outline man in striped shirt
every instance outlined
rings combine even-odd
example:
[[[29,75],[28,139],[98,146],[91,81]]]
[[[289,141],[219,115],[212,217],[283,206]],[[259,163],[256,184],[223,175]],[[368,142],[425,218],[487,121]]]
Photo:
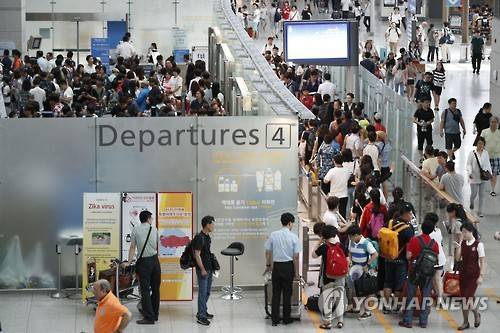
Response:
[[[351,262],[351,268],[350,272],[356,272],[357,266],[361,267],[363,272],[368,272],[370,264],[376,260],[378,256],[377,252],[371,241],[363,237],[360,229],[358,225],[353,225],[348,228],[347,233],[349,236],[350,241],[349,246],[349,258]],[[372,315],[370,311],[366,310],[366,298],[361,305],[359,320],[369,319]],[[354,276],[355,274],[350,273],[348,279],[348,283],[353,291],[354,289],[354,281],[359,279],[360,275]]]

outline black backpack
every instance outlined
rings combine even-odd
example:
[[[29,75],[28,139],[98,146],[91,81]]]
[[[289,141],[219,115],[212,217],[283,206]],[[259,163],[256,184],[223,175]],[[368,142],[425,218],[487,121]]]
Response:
[[[310,311],[315,312],[320,312],[319,304],[319,300],[320,296],[318,295],[311,295],[313,296],[309,296],[306,305],[305,303],[305,308]]]
[[[426,245],[421,237],[417,237],[421,246],[422,250],[416,260],[414,268],[412,273],[409,277],[411,282],[415,285],[423,287],[431,280],[434,275],[435,271],[435,267],[438,263],[438,256],[432,249],[435,242],[432,238],[428,245]]]
[[[185,270],[188,269],[196,267],[196,261],[194,257],[194,249],[192,245],[193,239],[186,246],[183,253],[182,254],[179,261],[181,269]],[[202,240],[202,248],[203,246],[203,238]]]

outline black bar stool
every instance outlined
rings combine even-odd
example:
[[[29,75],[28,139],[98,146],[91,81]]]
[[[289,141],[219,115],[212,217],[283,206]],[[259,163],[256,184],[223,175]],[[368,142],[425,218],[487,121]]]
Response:
[[[231,257],[230,260],[230,285],[222,288],[222,291],[226,293],[220,298],[227,300],[238,300],[242,298],[240,294],[242,288],[234,286],[234,260],[238,260],[238,256],[244,255],[244,245],[239,242],[233,242],[225,249],[221,251],[222,255]]]

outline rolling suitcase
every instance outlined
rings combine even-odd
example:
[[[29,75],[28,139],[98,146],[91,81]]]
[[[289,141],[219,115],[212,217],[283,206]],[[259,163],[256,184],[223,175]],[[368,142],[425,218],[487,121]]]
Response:
[[[302,304],[302,290],[304,283],[302,279],[298,280],[294,280],[292,289],[291,312],[291,318],[294,320],[301,320]],[[266,281],[264,286],[265,300],[265,310],[267,315],[266,319],[271,318],[272,294],[272,283],[271,279]],[[282,296],[281,299],[280,314],[282,314]]]

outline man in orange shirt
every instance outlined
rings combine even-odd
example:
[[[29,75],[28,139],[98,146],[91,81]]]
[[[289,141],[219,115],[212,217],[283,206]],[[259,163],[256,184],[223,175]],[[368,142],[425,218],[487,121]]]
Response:
[[[117,297],[111,292],[111,286],[108,280],[98,280],[93,285],[93,290],[96,297],[99,301],[94,322],[94,333],[122,333],[131,320],[132,316],[129,310],[121,304]]]

